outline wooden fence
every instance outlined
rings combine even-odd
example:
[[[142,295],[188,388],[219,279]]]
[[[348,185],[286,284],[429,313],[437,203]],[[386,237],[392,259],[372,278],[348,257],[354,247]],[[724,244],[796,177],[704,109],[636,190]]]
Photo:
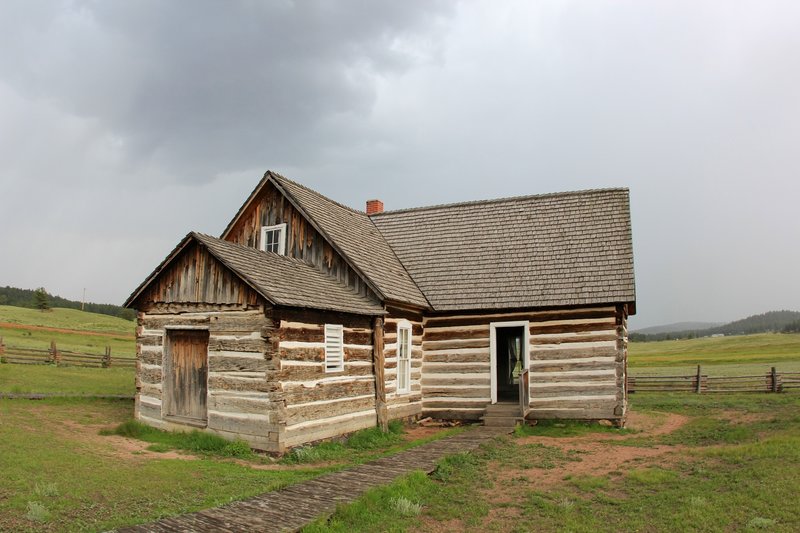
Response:
[[[800,372],[778,372],[775,366],[770,371],[763,374],[735,376],[711,376],[704,374],[700,365],[698,365],[697,372],[691,375],[644,375],[628,376],[627,383],[627,389],[629,393],[644,392],[682,392],[705,393],[730,392],[783,392],[792,389],[800,389]]]
[[[11,347],[4,345],[2,337],[0,337],[0,363],[33,364],[54,364],[58,366],[75,366],[108,368],[113,367],[135,368],[136,360],[134,356],[118,356],[112,357],[110,345],[106,347],[104,355],[90,354],[60,350],[53,340],[48,349],[38,349]]]

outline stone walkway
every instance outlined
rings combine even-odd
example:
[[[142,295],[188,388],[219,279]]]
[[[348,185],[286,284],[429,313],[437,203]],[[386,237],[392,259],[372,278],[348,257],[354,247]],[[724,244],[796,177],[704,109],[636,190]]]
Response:
[[[370,488],[388,484],[398,477],[419,469],[427,473],[434,471],[437,462],[444,456],[475,449],[486,441],[511,432],[509,428],[480,426],[451,437],[447,437],[394,455],[376,460],[345,470],[328,474],[272,492],[219,507],[166,519],[143,525],[117,530],[124,533],[143,532],[273,532],[296,531],[320,517],[332,514],[338,504],[354,501]]]

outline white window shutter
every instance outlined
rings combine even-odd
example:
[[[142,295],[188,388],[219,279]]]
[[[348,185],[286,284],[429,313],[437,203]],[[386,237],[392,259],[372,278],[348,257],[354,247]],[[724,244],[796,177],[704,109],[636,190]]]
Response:
[[[343,335],[343,326],[326,324],[325,327],[325,362],[326,372],[339,372],[344,370]]]

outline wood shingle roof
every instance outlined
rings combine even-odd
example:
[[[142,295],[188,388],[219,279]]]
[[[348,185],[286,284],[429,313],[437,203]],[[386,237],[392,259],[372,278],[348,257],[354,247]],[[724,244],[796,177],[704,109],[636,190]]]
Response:
[[[635,302],[633,259],[628,191],[624,189],[606,189],[492,200],[396,211],[373,215],[371,218],[436,311],[585,305],[618,302],[622,303]]]
[[[428,308],[428,302],[382,234],[365,213],[342,205],[313,190],[275,173],[269,172],[276,182],[308,215],[321,231],[350,263],[366,277],[386,299]]]
[[[209,253],[248,285],[271,303],[279,306],[307,308],[370,315],[381,315],[385,313],[382,304],[355,293],[352,289],[305,262],[293,258],[248,247],[199,233],[193,232],[186,236],[176,248],[126,301],[125,306],[132,306],[143,289],[170,264],[189,243],[196,242],[207,249]]]

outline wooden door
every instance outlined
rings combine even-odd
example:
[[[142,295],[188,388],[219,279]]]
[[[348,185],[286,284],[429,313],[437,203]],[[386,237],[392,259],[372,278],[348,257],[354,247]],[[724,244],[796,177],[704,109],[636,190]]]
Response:
[[[207,381],[208,367],[207,360],[209,332],[199,330],[174,330],[168,332],[169,344],[169,358],[165,380],[167,396],[167,415],[183,419],[190,423],[204,423],[207,419]]]

